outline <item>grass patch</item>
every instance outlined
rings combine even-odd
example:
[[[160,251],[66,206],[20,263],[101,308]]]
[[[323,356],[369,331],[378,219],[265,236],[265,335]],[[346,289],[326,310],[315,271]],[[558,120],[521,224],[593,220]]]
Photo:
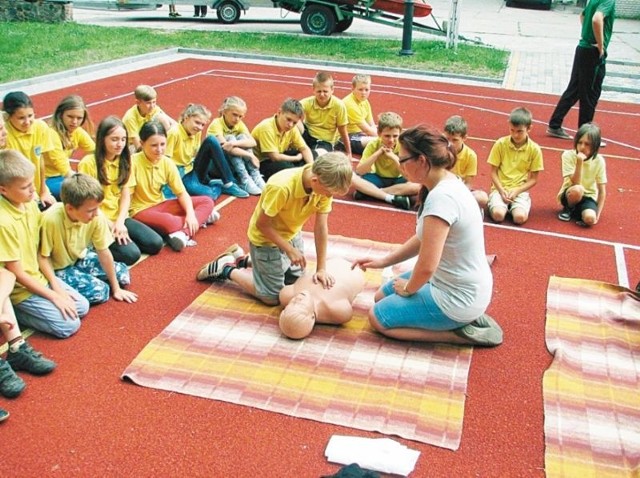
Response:
[[[493,48],[459,43],[457,51],[446,49],[442,40],[413,40],[412,45],[415,54],[411,56],[398,56],[401,45],[400,40],[380,39],[348,39],[302,35],[253,33],[183,31],[83,25],[72,22],[59,24],[7,22],[0,24],[0,56],[3,66],[0,70],[0,82],[19,80],[116,59],[177,47],[276,55],[288,57],[353,62],[369,65],[461,74],[501,79],[507,66],[508,52]]]

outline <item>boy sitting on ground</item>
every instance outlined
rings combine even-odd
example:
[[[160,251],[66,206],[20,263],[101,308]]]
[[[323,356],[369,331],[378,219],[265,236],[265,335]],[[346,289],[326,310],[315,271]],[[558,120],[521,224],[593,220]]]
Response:
[[[373,118],[371,106],[368,99],[371,91],[371,75],[359,74],[353,77],[352,82],[352,92],[343,99],[347,112],[349,122],[347,126],[347,130],[350,138],[351,150],[353,154],[361,155],[368,143],[377,137],[377,130]]]
[[[139,151],[141,147],[141,141],[139,137],[139,132],[142,126],[149,121],[156,120],[162,124],[166,131],[169,131],[176,122],[163,111],[157,104],[157,94],[155,89],[148,85],[138,85],[134,91],[135,103],[124,115],[122,120],[127,130],[132,153]]]
[[[120,287],[130,283],[130,273],[125,263],[114,262],[109,246],[114,242],[107,218],[99,210],[104,197],[103,189],[95,178],[81,173],[77,173],[63,181],[61,191],[62,203],[55,204],[43,215],[40,253],[44,263],[50,264],[58,278],[77,290],[92,304],[99,304],[107,301],[111,293],[116,300],[132,303],[137,301],[137,295]]]

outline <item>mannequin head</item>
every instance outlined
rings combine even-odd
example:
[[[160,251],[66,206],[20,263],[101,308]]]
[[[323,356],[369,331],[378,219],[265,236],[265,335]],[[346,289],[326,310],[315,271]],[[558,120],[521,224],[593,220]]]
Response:
[[[292,339],[302,339],[310,334],[315,323],[314,301],[309,292],[305,291],[301,291],[293,297],[289,303],[280,314],[279,323],[280,328],[283,334]]]

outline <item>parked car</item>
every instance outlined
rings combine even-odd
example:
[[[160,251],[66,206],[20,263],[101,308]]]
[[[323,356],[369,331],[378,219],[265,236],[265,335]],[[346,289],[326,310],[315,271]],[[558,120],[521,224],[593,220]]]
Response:
[[[519,6],[536,6],[546,10],[551,10],[552,0],[506,0],[506,7]]]

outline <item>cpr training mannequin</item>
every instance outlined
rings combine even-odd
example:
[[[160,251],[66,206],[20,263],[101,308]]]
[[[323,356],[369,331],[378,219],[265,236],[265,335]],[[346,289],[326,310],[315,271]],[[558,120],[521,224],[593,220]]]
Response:
[[[285,307],[281,313],[279,321],[280,328],[283,334],[292,339],[301,339],[310,334],[316,322],[326,324],[342,324],[350,320],[353,314],[352,303],[356,296],[364,287],[364,273],[358,268],[353,270],[349,261],[339,258],[327,259],[327,270],[335,279],[335,284],[329,288],[325,288],[320,282],[314,283],[313,274],[306,274],[301,277],[293,284],[284,287],[279,294],[280,303]]]

